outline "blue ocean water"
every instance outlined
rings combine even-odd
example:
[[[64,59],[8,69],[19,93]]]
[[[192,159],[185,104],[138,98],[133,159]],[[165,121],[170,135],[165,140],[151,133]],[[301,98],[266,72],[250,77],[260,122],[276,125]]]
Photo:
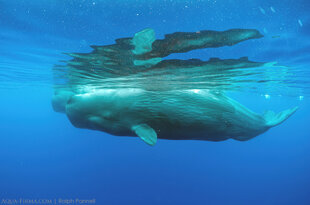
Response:
[[[172,0],[168,1],[110,0],[48,0],[36,1],[0,0],[0,166],[0,204],[7,204],[9,200],[33,199],[47,199],[51,200],[68,199],[67,204],[73,199],[96,200],[95,204],[210,204],[241,205],[245,204],[270,205],[278,204],[289,205],[294,204],[305,205],[310,204],[310,136],[309,131],[310,111],[309,102],[310,31],[309,0],[256,0],[252,1],[230,0],[198,0],[194,1]],[[254,28],[264,34],[264,38],[238,44],[232,47],[199,50],[171,56],[184,59],[195,58],[206,59],[210,57],[235,58],[246,56],[255,61],[274,61],[289,67],[288,74],[282,84],[265,87],[257,92],[237,92],[230,94],[245,105],[258,112],[268,109],[279,111],[298,105],[299,109],[292,117],[282,124],[249,141],[243,142],[230,140],[222,142],[184,141],[159,140],[156,146],[150,148],[137,138],[116,137],[101,132],[79,129],[72,126],[66,116],[52,111],[51,98],[53,94],[53,82],[52,67],[61,60],[70,59],[62,52],[91,52],[89,45],[104,45],[113,43],[116,38],[128,37],[145,28],[154,28],[157,38],[163,38],[164,34],[177,31],[222,30],[234,28]]]

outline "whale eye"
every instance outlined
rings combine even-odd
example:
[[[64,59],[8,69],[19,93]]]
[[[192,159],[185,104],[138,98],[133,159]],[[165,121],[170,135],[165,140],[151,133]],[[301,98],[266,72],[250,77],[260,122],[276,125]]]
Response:
[[[232,127],[232,123],[230,121],[226,120],[224,120],[224,123],[227,128]]]
[[[115,116],[110,112],[107,111],[102,113],[102,117],[106,120],[115,120]]]

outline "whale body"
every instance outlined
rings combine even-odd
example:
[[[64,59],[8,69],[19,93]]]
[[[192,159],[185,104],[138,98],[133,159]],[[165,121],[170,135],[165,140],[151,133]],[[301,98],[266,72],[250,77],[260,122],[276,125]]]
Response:
[[[84,128],[103,131],[118,136],[137,136],[150,145],[155,145],[157,138],[175,140],[197,140],[220,141],[231,139],[243,141],[248,140],[283,122],[296,111],[297,108],[288,109],[278,114],[268,111],[263,115],[257,114],[230,98],[221,93],[213,92],[209,90],[180,90],[156,92],[139,89],[101,89],[86,93],[73,95],[67,102],[58,107],[63,106],[68,118],[75,127]]]
[[[220,141],[231,139],[243,141],[248,140],[283,122],[298,109],[292,108],[276,114],[269,110],[262,115],[257,114],[225,95],[225,91],[235,91],[247,87],[251,88],[271,82],[275,86],[277,81],[269,77],[267,71],[276,66],[276,62],[257,62],[249,60],[247,56],[234,59],[222,59],[213,57],[208,60],[194,59],[164,59],[174,53],[183,53],[198,49],[232,46],[245,41],[263,38],[262,34],[256,29],[231,29],[224,31],[201,30],[193,32],[176,32],[166,35],[161,39],[156,39],[154,29],[147,28],[137,33],[132,37],[116,39],[114,44],[100,46],[96,45],[90,46],[94,49],[88,53],[68,53],[70,60],[62,61],[63,65],[57,65],[53,68],[55,79],[54,93],[52,104],[55,111],[65,113],[75,127],[97,130],[119,136],[137,136],[150,145],[155,145],[158,138],[176,140],[197,140]],[[286,80],[282,74],[280,79]]]

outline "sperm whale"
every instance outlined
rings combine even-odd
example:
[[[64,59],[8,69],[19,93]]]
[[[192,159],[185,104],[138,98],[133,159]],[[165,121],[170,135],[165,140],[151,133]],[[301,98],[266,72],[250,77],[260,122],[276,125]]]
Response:
[[[278,114],[268,111],[263,116],[253,112],[242,105],[223,94],[211,92],[206,90],[193,90],[171,91],[157,92],[147,91],[140,89],[110,89],[106,90],[97,90],[93,92],[84,94],[73,95],[66,105],[66,113],[72,124],[77,127],[98,130],[119,136],[137,136],[150,145],[154,145],[158,138],[176,140],[197,140],[220,141],[229,139],[233,139],[243,141],[248,140],[283,122],[296,111],[297,108],[286,110]]]
[[[137,33],[131,38],[121,38],[115,40],[115,44],[100,46],[91,46],[94,50],[89,53],[69,53],[72,59],[65,61],[66,65],[55,66],[55,79],[61,83],[56,84],[52,104],[55,111],[65,113],[75,127],[102,131],[117,136],[137,136],[150,145],[155,145],[158,139],[181,140],[196,140],[219,141],[230,139],[242,141],[248,140],[265,132],[272,127],[279,125],[292,115],[297,109],[296,107],[277,113],[268,111],[261,115],[250,110],[225,94],[225,90],[236,90],[245,81],[255,82],[254,78],[260,75],[259,70],[249,71],[251,69],[268,67],[272,68],[276,62],[254,62],[245,57],[237,59],[227,59],[211,58],[207,61],[196,59],[181,60],[177,59],[162,59],[173,53],[182,53],[197,49],[231,46],[250,39],[257,39],[263,37],[256,29],[232,29],[224,31],[215,31],[205,30],[193,32],[177,32],[165,35],[165,39],[156,39],[154,30],[146,29]],[[261,79],[259,83],[268,83],[267,79]]]

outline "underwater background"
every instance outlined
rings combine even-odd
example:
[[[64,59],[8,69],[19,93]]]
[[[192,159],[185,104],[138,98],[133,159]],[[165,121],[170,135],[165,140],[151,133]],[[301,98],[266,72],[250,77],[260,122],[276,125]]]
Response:
[[[309,132],[310,112],[309,100],[310,94],[310,14],[310,2],[306,0],[255,0],[251,1],[231,0],[162,1],[80,0],[0,0],[0,201],[4,205],[7,199],[95,199],[95,204],[229,204],[236,205],[251,204],[264,205],[278,204],[289,205],[294,204],[305,205],[310,204],[310,136]],[[91,52],[90,45],[101,45],[112,44],[116,38],[129,37],[146,28],[151,28],[155,30],[157,38],[163,38],[164,34],[180,31],[221,30],[236,28],[250,28],[257,29],[263,34],[264,38],[241,43],[232,47],[198,50],[180,54],[174,54],[168,58],[190,59],[197,58],[206,60],[211,57],[236,58],[247,56],[252,60],[265,62],[276,61],[281,65],[288,66],[287,74],[280,69],[268,74],[267,78],[283,76],[282,83],[263,84],[257,91],[234,91],[229,95],[253,110],[262,113],[265,109],[279,111],[295,106],[299,106],[298,111],[284,123],[249,141],[243,142],[228,140],[223,142],[159,140],[156,146],[150,147],[137,138],[116,137],[101,132],[74,128],[65,115],[54,112],[51,105],[51,98],[53,94],[53,80],[52,67],[61,60],[71,59],[63,52]]]

